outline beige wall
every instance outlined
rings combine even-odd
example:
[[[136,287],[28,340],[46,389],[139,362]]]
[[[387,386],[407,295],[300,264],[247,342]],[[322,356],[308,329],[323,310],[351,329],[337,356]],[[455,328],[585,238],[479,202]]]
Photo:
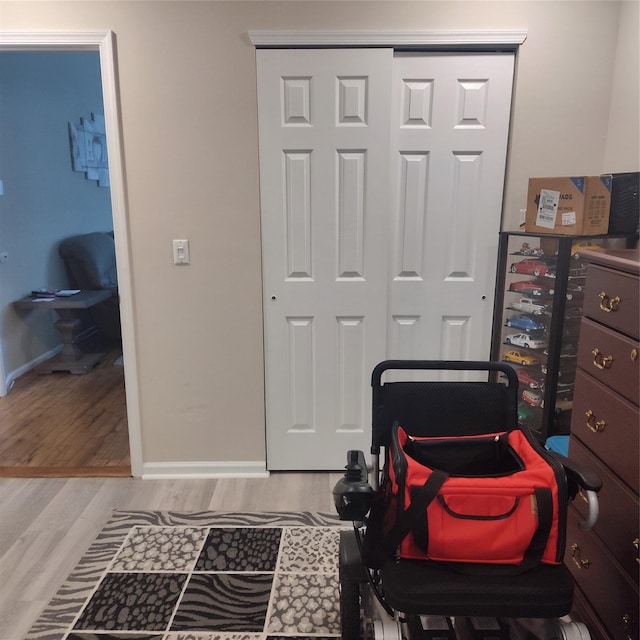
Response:
[[[259,206],[255,55],[246,32],[258,29],[528,29],[529,36],[519,53],[505,203],[505,227],[515,229],[518,209],[524,206],[529,175],[600,173],[607,158],[616,158],[624,141],[607,146],[607,132],[615,139],[609,116],[617,48],[619,3],[615,2],[157,2],[1,2],[2,29],[12,31],[114,30],[117,41],[138,351],[143,454],[145,462],[198,461],[264,461],[264,415]],[[172,265],[171,238],[191,238],[192,266],[179,268]]]
[[[615,67],[613,73],[613,87],[609,121],[609,125],[604,164],[604,171],[618,172],[637,171],[640,163],[640,3],[636,0],[622,2],[621,5]]]

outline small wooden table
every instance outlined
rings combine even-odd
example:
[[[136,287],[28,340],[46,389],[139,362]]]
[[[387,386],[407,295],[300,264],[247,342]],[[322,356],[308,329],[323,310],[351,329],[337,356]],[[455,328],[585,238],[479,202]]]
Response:
[[[87,309],[110,298],[114,293],[109,290],[83,290],[76,294],[66,297],[58,297],[51,299],[42,299],[26,297],[13,303],[16,309],[25,310],[43,309],[55,310],[59,318],[54,325],[60,334],[62,340],[63,348],[57,356],[43,363],[36,368],[37,373],[47,374],[56,371],[67,371],[73,374],[85,374],[89,372],[105,357],[106,353],[85,353],[76,345],[76,334],[81,325],[81,321],[77,314],[78,309]]]

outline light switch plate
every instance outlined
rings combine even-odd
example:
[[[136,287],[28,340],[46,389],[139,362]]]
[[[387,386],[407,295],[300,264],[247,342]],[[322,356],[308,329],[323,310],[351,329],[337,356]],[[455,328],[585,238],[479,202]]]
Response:
[[[190,259],[189,240],[185,239],[173,239],[173,248],[174,264],[179,265],[185,265],[190,264]]]

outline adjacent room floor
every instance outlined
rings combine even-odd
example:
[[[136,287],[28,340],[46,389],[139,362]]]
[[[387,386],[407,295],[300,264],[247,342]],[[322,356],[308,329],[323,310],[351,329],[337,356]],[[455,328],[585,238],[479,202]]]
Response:
[[[102,362],[86,375],[75,375],[63,372],[40,376],[34,369],[18,378],[9,394],[0,400],[0,477],[131,476],[123,366],[118,361],[121,355],[120,349],[111,349]]]

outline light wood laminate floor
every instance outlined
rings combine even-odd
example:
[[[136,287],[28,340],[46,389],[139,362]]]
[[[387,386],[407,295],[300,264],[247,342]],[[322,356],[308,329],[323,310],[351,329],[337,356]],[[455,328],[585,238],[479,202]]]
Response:
[[[146,480],[131,478],[0,478],[0,639],[5,640],[21,640],[108,520],[113,510],[235,511],[246,512],[289,511],[314,511],[334,513],[331,490],[341,474],[329,473],[272,473],[269,478],[251,479]]]

